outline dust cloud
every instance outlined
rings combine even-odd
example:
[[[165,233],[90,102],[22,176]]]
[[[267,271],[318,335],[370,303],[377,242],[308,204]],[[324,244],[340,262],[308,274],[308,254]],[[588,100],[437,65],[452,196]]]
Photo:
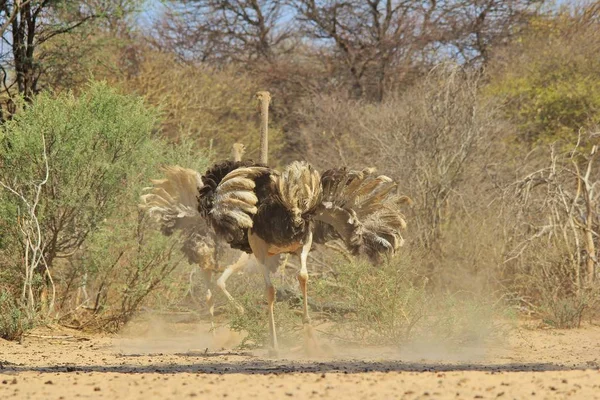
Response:
[[[504,347],[508,349],[509,344],[487,326],[482,327],[480,332],[470,332],[472,339],[458,344],[430,331],[403,343],[383,346],[362,345],[359,341],[347,342],[334,338],[322,329],[305,327],[301,336],[297,341],[284,340],[280,345],[279,359],[304,361],[317,360],[403,361],[408,362],[463,362],[475,363],[484,362],[492,349],[496,352]],[[112,351],[124,355],[167,354],[201,354],[206,355],[225,352],[238,352],[246,334],[234,331],[223,325],[212,328],[210,322],[176,323],[159,315],[145,315],[131,322],[112,343]],[[244,354],[262,357],[268,356],[266,347],[252,350],[243,350]]]
[[[138,354],[181,353],[212,353],[224,350],[232,350],[238,347],[242,342],[244,335],[222,326],[217,326],[213,329],[210,323],[203,322],[193,323],[175,323],[158,315],[148,315],[131,322],[114,341],[113,349],[123,355]]]

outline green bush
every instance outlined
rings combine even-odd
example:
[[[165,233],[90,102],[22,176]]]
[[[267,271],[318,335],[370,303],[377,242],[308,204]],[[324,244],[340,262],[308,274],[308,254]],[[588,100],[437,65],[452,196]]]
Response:
[[[242,348],[251,348],[270,344],[267,306],[267,302],[264,293],[264,280],[257,274],[251,277],[244,277],[243,281],[233,285],[236,300],[244,307],[245,312],[242,314],[230,304],[227,305],[227,323],[232,330],[243,333],[244,337],[241,344]],[[274,308],[275,323],[278,334],[278,341],[284,346],[292,347],[298,344],[301,339],[302,319],[299,309],[286,301],[276,301]],[[279,286],[278,290],[283,289]],[[236,285],[238,290],[235,290]]]
[[[63,267],[62,276],[75,276],[76,285],[71,285],[62,295],[65,310],[78,309],[77,313],[67,313],[63,321],[77,327],[98,330],[116,331],[129,321],[143,305],[156,309],[170,309],[184,298],[189,279],[189,270],[198,266],[190,266],[180,250],[182,239],[178,234],[166,238],[151,219],[137,209],[142,188],[148,185],[150,178],[158,178],[162,173],[152,167],[144,177],[131,183],[131,187],[123,202],[88,238],[84,250],[77,256],[77,261]],[[202,171],[208,166],[207,155],[194,151],[191,143],[183,143],[175,147],[165,147],[156,162],[160,160],[160,164],[176,164]],[[76,288],[84,284],[89,297],[83,299]]]
[[[44,93],[35,98],[31,104],[0,128],[0,180],[19,194],[31,205],[36,195],[35,188],[44,178],[48,163],[48,180],[42,187],[36,214],[39,225],[44,258],[49,272],[53,277],[60,304],[65,306],[68,292],[78,285],[87,270],[81,266],[82,255],[98,260],[93,266],[99,270],[107,268],[114,262],[114,255],[145,231],[145,225],[137,224],[136,204],[142,187],[150,177],[157,175],[157,167],[176,158],[180,152],[167,146],[166,142],[152,134],[158,122],[157,114],[153,109],[146,107],[139,97],[122,95],[104,83],[90,83],[80,96]],[[29,229],[35,221],[23,211],[28,208],[19,197],[7,190],[0,190],[0,197],[0,260],[3,264],[2,284],[4,296],[14,297],[2,304],[17,305],[23,284],[25,251],[21,228]],[[49,281],[44,266],[38,266],[33,282],[36,289],[35,304],[27,304],[30,316],[39,308]],[[134,245],[140,249],[130,261],[134,266],[145,261],[143,255],[152,253],[157,247],[145,247],[141,240]],[[192,160],[189,146],[182,145],[180,149],[191,167],[205,162],[205,157],[196,157]],[[146,293],[158,284],[126,279],[117,283],[145,286]],[[161,270],[168,270],[160,258],[152,267]],[[140,296],[136,295],[132,304],[125,304],[124,308],[134,309]],[[153,279],[154,275],[145,270],[144,279]],[[108,231],[112,237],[105,238]],[[128,288],[136,291],[138,286]]]
[[[477,293],[457,292],[435,293],[424,274],[424,268],[415,254],[404,253],[379,266],[373,266],[361,260],[350,261],[344,258],[326,256],[328,271],[321,271],[320,264],[310,263],[311,278],[309,282],[309,307],[313,325],[323,345],[331,338],[334,342],[376,345],[387,345],[402,348],[435,345],[448,350],[485,342],[498,330],[498,317],[504,324],[506,307],[492,296],[486,298]],[[268,323],[263,283],[259,273],[230,280],[230,289],[235,298],[244,306],[245,313],[241,314],[232,306],[228,305],[226,322],[232,329],[246,334],[242,346],[253,347],[268,343]],[[303,342],[302,306],[301,295],[294,276],[290,274],[282,280],[275,278],[278,301],[275,305],[275,317],[280,343],[284,346],[295,347]]]
[[[164,237],[149,219],[137,213],[134,203],[132,207],[124,207],[116,213],[91,236],[77,262],[66,267],[61,271],[63,276],[74,276],[78,287],[85,287],[87,296],[76,297],[78,293],[75,287],[62,293],[63,309],[66,311],[75,309],[79,312],[66,314],[62,321],[76,327],[97,330],[116,331],[132,318],[150,294],[164,284],[171,290],[169,276],[176,268],[185,266],[185,257],[179,250],[180,246],[178,236]]]
[[[426,287],[427,279],[418,276],[409,259],[399,257],[380,266],[374,266],[358,261],[354,262],[340,261],[336,267],[337,273],[335,281],[319,280],[314,283],[316,298],[325,299],[330,296],[338,302],[343,301],[343,305],[352,311],[340,318],[334,330],[340,336],[349,335],[347,339],[358,340],[364,343],[377,344],[400,344],[412,336],[415,327],[425,315],[428,302]]]
[[[79,98],[66,93],[55,97],[47,93],[38,96],[30,107],[2,126],[0,133],[0,156],[3,160],[0,176],[1,180],[28,198],[33,196],[31,183],[43,179],[45,169],[43,153],[47,154],[49,179],[43,190],[38,214],[44,239],[46,260],[50,266],[56,257],[71,252],[80,246],[88,235],[128,196],[131,183],[136,182],[149,170],[155,167],[163,149],[156,140],[152,140],[151,133],[157,122],[157,116],[155,112],[145,107],[141,99],[121,95],[103,83],[93,83]],[[0,219],[8,225],[8,221],[15,221],[20,200],[6,191],[1,194],[4,205]],[[19,235],[16,226],[10,234]]]
[[[528,33],[506,49],[499,52],[489,68],[491,80],[487,89],[490,94],[505,99],[507,117],[516,123],[519,131],[519,139],[530,144],[538,142],[549,143],[559,139],[572,140],[576,138],[580,129],[600,124],[600,44],[600,36],[595,25],[586,22],[586,16],[571,16],[565,13],[553,19],[534,21]]]
[[[33,321],[27,314],[15,295],[11,292],[4,289],[0,289],[0,337],[9,340],[17,340],[21,338],[24,332],[33,326]]]

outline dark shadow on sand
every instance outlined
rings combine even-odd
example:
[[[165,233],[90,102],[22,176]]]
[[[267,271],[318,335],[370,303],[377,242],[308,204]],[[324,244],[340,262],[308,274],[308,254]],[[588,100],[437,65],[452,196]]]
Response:
[[[480,371],[493,373],[508,372],[529,372],[562,371],[593,369],[598,369],[598,364],[566,365],[551,363],[512,363],[502,364],[419,362],[388,361],[334,360],[335,361],[303,360],[299,361],[282,359],[272,360],[250,357],[246,360],[235,362],[226,362],[216,363],[208,359],[220,356],[235,356],[241,353],[206,353],[181,353],[177,355],[185,359],[177,362],[143,365],[125,364],[121,365],[64,365],[33,367],[5,363],[0,373],[16,373],[28,371],[47,373],[64,372],[69,373],[84,372],[122,373],[129,374],[152,373],[173,374],[182,373],[223,374],[280,374],[303,373],[334,373],[353,374],[369,372],[441,372],[464,371]],[[125,360],[130,357],[136,359],[140,355],[121,355],[121,359]],[[186,362],[185,358],[189,358],[191,362]],[[209,362],[203,363],[203,358]]]

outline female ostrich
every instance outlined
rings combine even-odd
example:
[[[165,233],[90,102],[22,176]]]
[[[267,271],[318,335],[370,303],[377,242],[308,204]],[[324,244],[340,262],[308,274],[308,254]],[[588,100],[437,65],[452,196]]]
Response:
[[[151,192],[142,196],[140,207],[161,223],[161,230],[164,235],[169,236],[176,230],[182,230],[185,238],[182,247],[182,251],[187,257],[189,264],[197,264],[200,268],[206,288],[206,298],[207,306],[211,315],[211,322],[214,317],[214,301],[212,277],[214,272],[223,271],[216,283],[231,303],[243,314],[244,308],[231,296],[226,287],[226,282],[229,277],[249,263],[250,257],[247,253],[239,252],[239,258],[233,264],[229,265],[223,270],[222,266],[225,258],[233,255],[226,242],[216,235],[213,229],[205,223],[198,213],[197,190],[202,186],[201,177],[195,171],[175,166],[165,167],[166,179],[153,180],[153,188],[147,188]],[[234,162],[240,162],[246,149],[243,144],[234,143],[232,154]]]
[[[198,193],[198,212],[231,247],[254,255],[262,267],[268,303],[269,325],[272,352],[277,353],[278,345],[273,310],[275,298],[275,290],[269,274],[277,270],[279,254],[298,253],[301,264],[298,279],[303,296],[303,323],[310,325],[307,297],[307,284],[308,280],[307,259],[313,241],[321,243],[340,238],[353,255],[367,255],[372,262],[378,263],[382,256],[390,255],[402,245],[403,240],[400,233],[406,225],[403,215],[399,212],[399,206],[406,198],[395,195],[396,184],[386,176],[376,176],[373,169],[354,171],[344,168],[330,169],[321,174],[306,162],[293,162],[280,172],[266,165],[267,156],[266,151],[267,133],[265,117],[268,106],[268,93],[261,92],[258,97],[263,99],[263,125],[261,131],[261,162],[245,161],[227,161],[214,165],[199,179],[195,180],[196,192],[188,185],[188,191],[179,198],[192,198]]]

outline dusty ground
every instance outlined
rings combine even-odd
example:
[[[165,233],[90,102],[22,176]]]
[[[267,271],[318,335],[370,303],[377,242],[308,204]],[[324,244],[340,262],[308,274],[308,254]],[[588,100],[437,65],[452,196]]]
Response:
[[[592,326],[570,331],[515,328],[505,338],[474,348],[455,349],[452,353],[437,347],[424,345],[402,350],[376,348],[362,349],[335,347],[328,356],[317,359],[303,359],[294,353],[284,352],[278,360],[267,359],[263,351],[243,352],[216,349],[233,346],[239,338],[224,331],[219,332],[216,342],[206,334],[206,326],[187,327],[169,326],[112,337],[84,336],[80,333],[46,328],[24,338],[23,343],[0,342],[0,399],[69,399],[73,398],[138,399],[224,398],[231,399],[337,398],[428,399],[557,398],[600,399],[600,327]]]

